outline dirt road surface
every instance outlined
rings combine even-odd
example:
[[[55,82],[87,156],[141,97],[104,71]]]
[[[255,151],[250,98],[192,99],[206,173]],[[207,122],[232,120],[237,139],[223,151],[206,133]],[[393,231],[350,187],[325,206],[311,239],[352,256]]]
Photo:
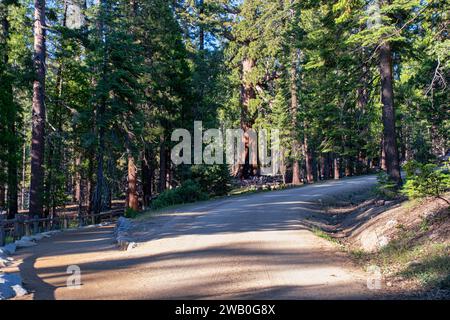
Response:
[[[376,293],[367,288],[367,280],[370,275],[352,265],[347,255],[335,245],[313,234],[304,226],[320,208],[320,203],[326,196],[360,192],[376,183],[376,176],[364,176],[280,191],[259,193],[223,199],[180,207],[138,224],[134,234],[138,239],[139,246],[130,252],[119,251],[114,244],[111,226],[66,232],[40,242],[38,246],[17,252],[18,265],[27,288],[34,293],[24,299],[372,299]],[[75,264],[80,268],[82,285],[77,289],[67,286],[67,267]]]

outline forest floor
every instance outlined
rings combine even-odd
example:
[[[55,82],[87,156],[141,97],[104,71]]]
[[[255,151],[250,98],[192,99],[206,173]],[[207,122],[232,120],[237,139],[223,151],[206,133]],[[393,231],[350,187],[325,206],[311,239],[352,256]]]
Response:
[[[133,235],[139,246],[130,251],[119,251],[114,243],[113,228],[108,226],[62,233],[41,242],[38,246],[18,252],[16,264],[9,269],[21,272],[25,286],[33,293],[20,299],[377,299],[398,297],[397,293],[389,291],[383,278],[383,286],[377,290],[370,290],[366,284],[374,277],[357,264],[348,251],[342,249],[342,245],[329,241],[312,229],[319,225],[331,225],[322,219],[326,215],[337,216],[329,210],[336,199],[350,199],[361,202],[376,183],[376,176],[365,176],[332,181],[292,189],[237,196],[173,208],[133,221]],[[82,286],[79,290],[67,286],[67,269],[71,265],[80,266]]]

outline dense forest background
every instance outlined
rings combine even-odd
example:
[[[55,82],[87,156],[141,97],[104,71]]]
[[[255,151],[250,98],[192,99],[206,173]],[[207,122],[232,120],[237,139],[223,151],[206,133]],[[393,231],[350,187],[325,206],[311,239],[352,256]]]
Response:
[[[154,196],[181,186],[191,196],[219,195],[227,192],[232,177],[242,180],[258,175],[258,169],[247,165],[236,168],[220,165],[174,166],[170,160],[171,134],[175,128],[193,129],[194,120],[202,120],[204,128],[280,128],[283,153],[282,179],[284,183],[300,184],[367,173],[381,168],[396,185],[401,185],[400,164],[411,159],[428,163],[448,153],[450,132],[448,84],[450,42],[448,38],[449,4],[441,0],[339,0],[317,1],[289,0],[150,0],[0,0],[0,207],[12,218],[20,210],[28,210],[33,215],[53,215],[59,207],[73,202],[84,215],[110,208],[113,199],[126,199],[126,206],[134,211],[150,207]]]

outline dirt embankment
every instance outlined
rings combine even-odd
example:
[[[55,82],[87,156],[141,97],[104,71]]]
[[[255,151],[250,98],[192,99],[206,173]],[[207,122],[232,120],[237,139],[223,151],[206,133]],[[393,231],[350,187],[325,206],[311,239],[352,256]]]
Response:
[[[390,201],[378,200],[373,198],[356,205],[352,205],[350,200],[345,206],[342,201],[337,205],[327,206],[320,218],[321,223],[317,225],[335,240],[339,241],[347,251],[351,253],[357,263],[364,267],[375,266],[379,267],[384,277],[387,292],[397,297],[416,298],[450,299],[450,208],[447,202],[440,199],[428,199],[412,201],[400,199]],[[446,194],[446,198],[450,199],[450,194]]]

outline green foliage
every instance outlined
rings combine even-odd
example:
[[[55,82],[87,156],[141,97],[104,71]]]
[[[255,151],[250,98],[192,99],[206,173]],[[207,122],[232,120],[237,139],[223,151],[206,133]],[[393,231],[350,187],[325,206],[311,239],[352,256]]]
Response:
[[[398,194],[398,187],[396,183],[390,179],[389,175],[386,172],[382,171],[377,175],[377,179],[378,183],[376,189],[376,193],[383,198],[392,199],[390,198],[395,198]]]
[[[439,167],[435,164],[427,163],[429,164],[423,164],[416,161],[409,161],[404,167],[407,175],[406,182],[403,187],[402,192],[410,198],[437,197],[441,197],[444,193],[450,189],[450,174],[444,171],[444,169]]]
[[[196,182],[192,180],[186,180],[182,185],[174,189],[167,190],[161,193],[152,203],[152,209],[158,209],[178,204],[189,203],[200,201],[208,199],[208,194],[203,191],[200,185]]]
[[[128,218],[132,219],[136,218],[139,214],[139,212],[134,210],[131,208],[126,208],[124,214],[125,217]]]
[[[229,170],[227,165],[194,165],[191,170],[191,179],[197,182],[203,192],[207,193],[211,196],[219,196],[227,194],[231,187],[231,182]]]

